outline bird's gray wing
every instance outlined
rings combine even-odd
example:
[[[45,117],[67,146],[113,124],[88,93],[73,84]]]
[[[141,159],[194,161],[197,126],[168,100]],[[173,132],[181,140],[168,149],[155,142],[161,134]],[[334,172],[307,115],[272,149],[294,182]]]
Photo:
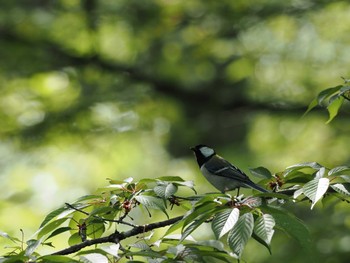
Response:
[[[219,158],[212,158],[207,162],[206,167],[208,171],[219,176],[220,176],[240,181],[245,183],[250,181],[250,180],[246,174],[238,168],[219,156],[216,156]]]

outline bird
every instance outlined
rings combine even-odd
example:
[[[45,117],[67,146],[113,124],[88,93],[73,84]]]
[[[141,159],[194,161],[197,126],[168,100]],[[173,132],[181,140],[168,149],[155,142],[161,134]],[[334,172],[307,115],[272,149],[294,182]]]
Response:
[[[215,150],[208,146],[203,144],[199,144],[199,145],[189,148],[193,151],[200,169],[205,178],[216,188],[223,193],[233,190],[237,189],[237,197],[239,194],[239,188],[251,188],[261,192],[270,192],[265,189],[259,186],[249,179],[249,178],[245,173],[235,166],[220,156],[216,154]]]

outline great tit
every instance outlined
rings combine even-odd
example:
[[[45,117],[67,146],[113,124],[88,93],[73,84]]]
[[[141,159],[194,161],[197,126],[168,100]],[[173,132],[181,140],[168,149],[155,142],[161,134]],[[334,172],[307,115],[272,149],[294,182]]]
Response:
[[[238,188],[238,193],[240,187],[247,188],[252,188],[261,192],[268,192],[268,191],[257,185],[249,179],[249,177],[242,171],[215,153],[214,149],[202,144],[194,147],[190,148],[194,153],[198,164],[201,171],[205,178],[216,188],[223,193]]]

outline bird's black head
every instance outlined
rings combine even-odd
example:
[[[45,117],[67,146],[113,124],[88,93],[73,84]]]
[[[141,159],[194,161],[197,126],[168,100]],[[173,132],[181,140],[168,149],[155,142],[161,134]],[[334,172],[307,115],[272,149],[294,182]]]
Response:
[[[196,157],[199,167],[200,167],[208,160],[213,156],[216,154],[214,149],[206,145],[201,144],[190,148],[194,153]]]

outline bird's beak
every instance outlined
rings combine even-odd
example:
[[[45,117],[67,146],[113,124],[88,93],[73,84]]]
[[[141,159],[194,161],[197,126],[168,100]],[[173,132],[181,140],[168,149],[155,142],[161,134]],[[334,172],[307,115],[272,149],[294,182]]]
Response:
[[[194,151],[196,149],[194,147],[190,147],[190,150]]]

